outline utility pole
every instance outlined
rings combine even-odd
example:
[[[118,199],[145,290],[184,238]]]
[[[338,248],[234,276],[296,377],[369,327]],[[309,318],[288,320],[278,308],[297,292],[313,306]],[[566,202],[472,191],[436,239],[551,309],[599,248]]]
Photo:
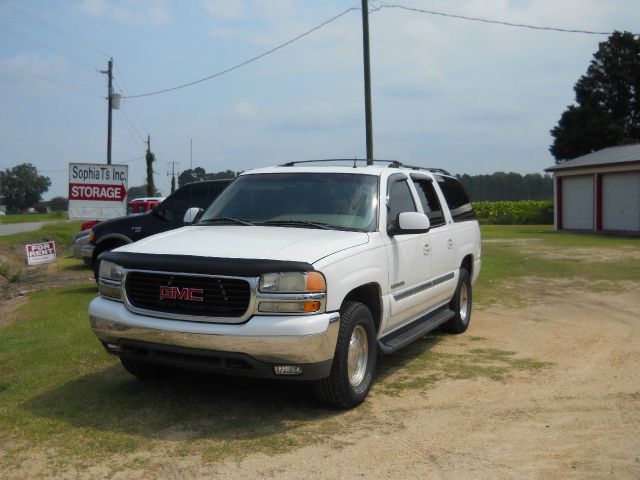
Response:
[[[365,97],[366,146],[367,165],[373,165],[373,150],[372,127],[371,85],[370,72],[369,36],[368,15],[368,0],[362,0],[363,44],[364,75]]]
[[[175,190],[176,185],[175,176],[175,163],[179,164],[181,162],[171,161],[172,168],[172,172],[171,173],[167,172],[167,175],[172,177],[171,180],[171,192],[172,194]]]
[[[102,73],[108,75],[108,125],[107,148],[107,164],[111,165],[111,155],[112,133],[112,125],[113,93],[113,60],[111,57],[108,62],[108,69],[105,71],[99,71]]]

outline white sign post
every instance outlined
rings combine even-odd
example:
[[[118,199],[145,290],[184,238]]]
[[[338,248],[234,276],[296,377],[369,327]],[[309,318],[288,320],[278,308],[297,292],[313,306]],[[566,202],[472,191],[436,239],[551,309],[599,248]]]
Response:
[[[126,198],[128,182],[128,165],[87,164],[69,163],[69,219],[104,220],[126,215]]]
[[[27,244],[26,247],[27,262],[28,266],[38,265],[56,261],[56,255],[55,242],[53,241],[35,244]]]

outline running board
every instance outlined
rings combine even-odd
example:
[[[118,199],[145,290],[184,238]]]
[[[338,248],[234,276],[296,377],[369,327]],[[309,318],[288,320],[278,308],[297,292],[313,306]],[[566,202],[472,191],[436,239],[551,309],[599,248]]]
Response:
[[[393,352],[401,348],[423,336],[429,332],[435,329],[456,315],[452,310],[444,309],[424,316],[378,340],[378,347],[381,352],[388,354]]]

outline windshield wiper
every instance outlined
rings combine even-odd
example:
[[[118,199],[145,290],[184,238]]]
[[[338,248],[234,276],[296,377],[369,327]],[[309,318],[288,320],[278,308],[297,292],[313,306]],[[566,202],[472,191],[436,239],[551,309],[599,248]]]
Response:
[[[331,229],[336,228],[328,224],[308,221],[298,220],[271,220],[263,222],[262,221],[262,225],[286,226],[299,227],[307,227],[323,229]]]
[[[215,218],[210,218],[201,220],[198,222],[199,224],[214,223],[233,223],[241,225],[254,226],[255,224],[248,221],[231,217],[219,217]]]

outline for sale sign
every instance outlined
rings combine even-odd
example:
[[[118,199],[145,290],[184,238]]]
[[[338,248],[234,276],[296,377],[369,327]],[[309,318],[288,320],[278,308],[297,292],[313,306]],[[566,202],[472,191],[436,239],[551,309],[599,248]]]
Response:
[[[71,163],[69,167],[69,219],[91,219],[104,220],[126,215],[126,206],[125,202],[128,182],[128,165],[85,164]]]
[[[29,266],[42,264],[52,262],[56,260],[55,242],[53,241],[35,244],[27,244],[26,247],[27,263]]]

